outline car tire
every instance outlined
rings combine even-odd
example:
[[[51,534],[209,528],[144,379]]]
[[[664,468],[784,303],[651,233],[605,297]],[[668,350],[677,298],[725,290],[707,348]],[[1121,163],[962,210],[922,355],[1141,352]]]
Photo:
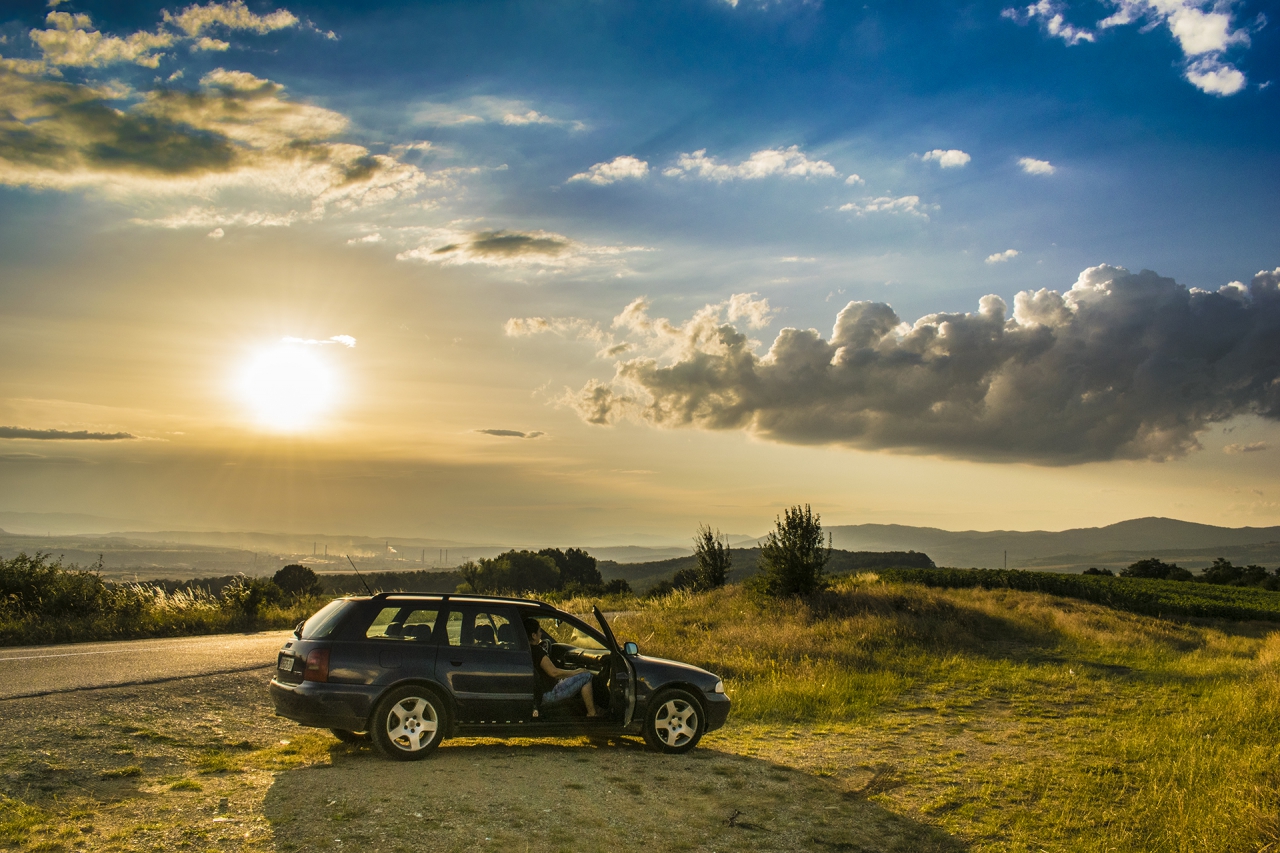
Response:
[[[366,743],[371,740],[369,733],[364,731],[358,732],[345,729],[331,728],[330,731],[336,738],[345,743],[356,744]]]
[[[378,703],[370,727],[370,733],[374,745],[383,755],[393,759],[407,761],[420,760],[428,756],[444,738],[447,727],[447,713],[444,701],[434,692],[426,687],[411,685],[393,690]]]
[[[661,692],[651,698],[647,705],[644,718],[643,731],[645,740],[651,749],[666,753],[678,754],[687,752],[695,747],[701,738],[704,728],[704,714],[701,706],[695,697],[687,691],[679,689],[670,689]]]

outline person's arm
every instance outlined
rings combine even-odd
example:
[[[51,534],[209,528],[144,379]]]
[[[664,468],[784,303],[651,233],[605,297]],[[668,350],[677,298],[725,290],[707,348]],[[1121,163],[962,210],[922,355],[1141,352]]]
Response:
[[[541,666],[544,672],[552,678],[561,679],[587,670],[582,669],[568,670],[562,669],[556,666],[551,660],[549,656],[544,656],[541,661]]]

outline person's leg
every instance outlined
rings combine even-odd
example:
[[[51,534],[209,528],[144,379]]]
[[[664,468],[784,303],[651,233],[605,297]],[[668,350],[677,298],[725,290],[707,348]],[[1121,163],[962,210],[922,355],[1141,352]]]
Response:
[[[598,717],[598,712],[594,703],[593,688],[593,682],[589,678],[582,688],[581,694],[586,707],[588,717]]]

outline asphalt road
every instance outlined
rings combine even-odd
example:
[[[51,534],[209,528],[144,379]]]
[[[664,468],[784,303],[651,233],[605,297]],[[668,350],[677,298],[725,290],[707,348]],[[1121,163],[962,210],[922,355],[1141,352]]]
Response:
[[[154,683],[188,677],[274,667],[277,652],[290,634],[287,630],[249,634],[220,635],[156,640],[141,640],[0,649],[0,700],[68,692],[105,687]]]

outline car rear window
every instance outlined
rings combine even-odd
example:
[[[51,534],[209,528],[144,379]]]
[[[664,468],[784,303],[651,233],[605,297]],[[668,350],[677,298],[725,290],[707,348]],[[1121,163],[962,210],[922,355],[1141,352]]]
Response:
[[[434,632],[439,613],[438,609],[420,608],[409,606],[392,606],[382,608],[375,617],[365,633],[366,637],[380,639],[428,641]]]
[[[304,640],[322,639],[331,635],[353,602],[346,599],[339,599],[331,602],[313,615],[303,625],[299,637]]]

